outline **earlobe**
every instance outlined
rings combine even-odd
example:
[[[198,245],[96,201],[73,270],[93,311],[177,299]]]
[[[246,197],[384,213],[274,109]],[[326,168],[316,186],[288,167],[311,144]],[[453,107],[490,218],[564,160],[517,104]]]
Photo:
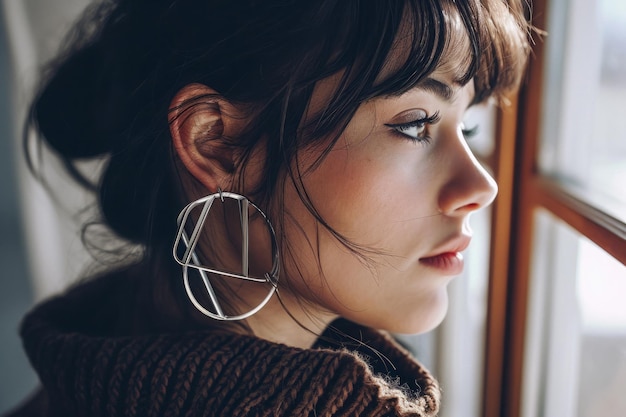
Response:
[[[224,107],[229,106],[216,91],[204,85],[198,84],[191,84],[182,88],[172,100],[168,120],[174,148],[181,162],[190,173],[211,192],[215,192],[220,187],[224,188],[229,181],[234,168],[234,157],[232,148],[225,139],[231,135],[225,130],[231,130],[232,126],[226,119],[232,118],[232,108],[225,112]]]

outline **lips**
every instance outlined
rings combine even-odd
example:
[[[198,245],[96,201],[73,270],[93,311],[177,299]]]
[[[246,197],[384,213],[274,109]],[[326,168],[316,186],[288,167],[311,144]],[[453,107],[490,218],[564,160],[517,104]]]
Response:
[[[443,245],[435,250],[433,254],[419,259],[420,263],[426,266],[437,270],[446,275],[457,275],[462,273],[464,265],[463,255],[460,253],[469,246],[471,240],[470,236],[463,235],[454,238],[448,241]]]
[[[457,275],[462,273],[464,265],[463,257],[460,252],[447,252],[439,255],[420,259],[420,263],[430,267],[441,271],[446,275]]]

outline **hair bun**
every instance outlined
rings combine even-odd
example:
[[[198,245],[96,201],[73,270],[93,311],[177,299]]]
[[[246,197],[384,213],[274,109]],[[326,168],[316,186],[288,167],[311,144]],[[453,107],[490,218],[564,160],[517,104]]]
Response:
[[[53,148],[67,157],[73,158],[93,157],[116,150],[128,117],[128,105],[123,98],[122,87],[115,79],[110,63],[107,64],[97,43],[86,46],[75,53],[58,67],[41,92],[34,105],[34,116],[41,132]]]

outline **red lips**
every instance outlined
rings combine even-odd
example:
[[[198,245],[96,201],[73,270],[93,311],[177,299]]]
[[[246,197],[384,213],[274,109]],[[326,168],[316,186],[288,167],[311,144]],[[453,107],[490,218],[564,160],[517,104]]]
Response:
[[[469,246],[472,237],[465,235],[461,235],[450,240],[440,247],[434,250],[433,254],[419,259],[420,263],[431,268],[436,269],[445,275],[457,275],[462,273],[464,265],[463,257],[461,253],[464,250]]]

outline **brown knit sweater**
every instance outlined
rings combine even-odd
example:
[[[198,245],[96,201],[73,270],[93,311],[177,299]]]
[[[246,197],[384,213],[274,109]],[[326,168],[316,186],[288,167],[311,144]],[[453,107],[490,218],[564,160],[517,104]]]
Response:
[[[52,416],[415,416],[435,416],[439,406],[439,388],[433,377],[388,335],[344,321],[335,322],[312,349],[300,349],[273,343],[251,336],[210,332],[193,332],[135,335],[115,334],[103,310],[115,310],[115,300],[106,295],[115,293],[115,283],[103,291],[76,297],[60,296],[41,305],[25,318],[22,328],[22,335],[27,353],[44,386],[35,407],[30,403],[31,414]]]

